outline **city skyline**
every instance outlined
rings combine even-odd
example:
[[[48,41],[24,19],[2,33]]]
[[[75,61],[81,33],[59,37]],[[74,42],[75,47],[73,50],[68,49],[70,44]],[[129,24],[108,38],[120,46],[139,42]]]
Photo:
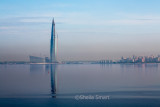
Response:
[[[49,57],[50,51],[49,47],[50,45],[50,23],[55,16],[56,24],[56,30],[59,35],[59,41],[58,46],[59,50],[58,54],[58,58],[60,61],[67,60],[90,60],[113,59],[118,59],[122,56],[127,57],[134,55],[139,56],[148,56],[152,55],[157,56],[160,52],[160,47],[159,38],[160,32],[158,28],[160,27],[160,9],[159,5],[160,1],[156,0],[150,1],[140,0],[132,0],[134,1],[124,0],[120,1],[116,0],[111,1],[109,0],[100,0],[102,1],[94,0],[92,2],[89,0],[74,1],[72,0],[65,1],[65,0],[60,1],[56,0],[54,2],[47,0],[47,2],[42,0],[26,1],[15,0],[15,1],[7,0],[9,1],[1,1],[0,6],[0,12],[1,16],[0,21],[0,61],[29,61],[28,55],[39,56],[44,56]]]

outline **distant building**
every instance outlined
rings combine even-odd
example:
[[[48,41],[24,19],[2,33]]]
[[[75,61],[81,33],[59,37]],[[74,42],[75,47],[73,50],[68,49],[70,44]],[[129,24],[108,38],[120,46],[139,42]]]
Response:
[[[31,64],[32,63],[45,63],[45,59],[40,57],[33,56],[29,56]]]
[[[143,63],[145,62],[145,58],[141,56],[139,57],[138,58],[138,62]]]
[[[111,60],[101,60],[97,63],[104,64],[110,64],[114,62]]]
[[[45,57],[45,62],[48,63],[50,62],[50,59],[47,57]]]
[[[133,63],[134,62],[132,58],[127,58],[121,57],[121,58],[120,62],[123,63]]]
[[[156,57],[155,61],[156,59],[156,62],[160,62],[160,57],[158,57],[160,56]]]
[[[138,62],[138,57],[137,56],[133,56],[133,61],[134,63]]]

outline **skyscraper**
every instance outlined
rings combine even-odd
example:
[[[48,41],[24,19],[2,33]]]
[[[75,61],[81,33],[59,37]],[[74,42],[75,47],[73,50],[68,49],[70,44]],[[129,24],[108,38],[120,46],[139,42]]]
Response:
[[[56,48],[57,50],[56,45],[56,41],[55,28],[54,17],[52,21],[51,35],[50,48],[50,62],[53,63],[58,63],[56,58],[57,54],[56,51],[57,53]]]

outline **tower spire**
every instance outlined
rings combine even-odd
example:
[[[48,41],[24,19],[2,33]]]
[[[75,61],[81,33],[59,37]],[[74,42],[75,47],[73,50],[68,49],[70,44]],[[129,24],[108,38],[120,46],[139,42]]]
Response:
[[[56,41],[55,37],[56,39],[55,32],[55,26],[54,17],[52,21],[51,35],[50,49],[50,62],[53,63],[57,63],[56,54]]]
[[[55,24],[54,21],[54,17],[52,20],[52,24],[56,25]]]

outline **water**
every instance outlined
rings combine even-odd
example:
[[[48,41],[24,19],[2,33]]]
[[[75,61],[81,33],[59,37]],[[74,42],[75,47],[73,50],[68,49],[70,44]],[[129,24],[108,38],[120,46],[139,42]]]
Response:
[[[45,98],[50,99],[48,102],[52,101],[51,99],[57,99],[53,101],[61,99],[67,99],[64,101],[71,100],[72,103],[77,99],[73,98],[77,95],[89,96],[87,95],[96,96],[94,95],[104,96],[109,96],[111,102],[115,99],[121,99],[118,101],[125,99],[139,99],[143,100],[152,99],[151,101],[155,100],[160,100],[160,64],[108,64],[104,65],[96,64],[60,64],[54,65],[32,64],[26,64],[0,65],[0,102],[4,100],[4,98],[14,98],[18,99],[27,98]],[[14,100],[6,100],[11,102]]]

